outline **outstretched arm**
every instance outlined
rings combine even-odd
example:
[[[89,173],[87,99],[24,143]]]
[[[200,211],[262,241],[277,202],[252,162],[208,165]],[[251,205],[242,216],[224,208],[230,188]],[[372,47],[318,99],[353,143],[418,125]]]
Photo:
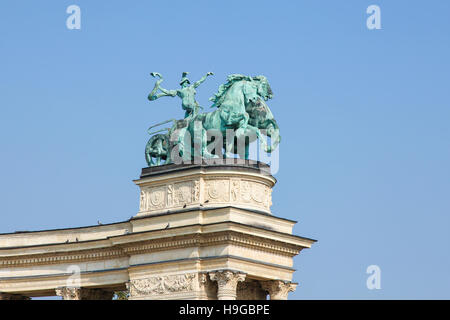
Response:
[[[159,87],[160,91],[164,94],[160,94],[163,96],[171,96],[173,97],[177,95],[177,90],[167,90],[161,87]]]
[[[165,90],[167,91],[159,94],[154,95],[156,94],[151,95],[153,94],[151,93],[149,94],[148,99],[151,101],[155,100],[161,97],[168,96],[169,96],[173,97],[177,95],[177,94],[176,90]],[[163,91],[162,89],[161,91]]]
[[[151,72],[151,76],[160,78],[156,81],[154,88],[148,96],[148,100],[152,101],[164,96],[171,96],[173,97],[177,95],[177,91],[175,90],[167,90],[160,87],[160,84],[163,80],[162,75],[156,72]],[[162,93],[158,94],[156,94],[156,93],[159,89]]]
[[[158,89],[163,93],[156,94],[156,91],[158,90],[154,90],[148,95],[148,99],[151,101],[153,101],[161,97],[168,96],[175,97],[177,94],[177,90],[167,90],[163,88],[158,85],[157,89]],[[155,87],[156,89],[156,86]]]
[[[207,77],[213,75],[213,73],[211,72],[209,72],[199,80],[196,82],[195,82],[193,86],[195,87],[193,88],[196,88],[202,83],[206,80]]]

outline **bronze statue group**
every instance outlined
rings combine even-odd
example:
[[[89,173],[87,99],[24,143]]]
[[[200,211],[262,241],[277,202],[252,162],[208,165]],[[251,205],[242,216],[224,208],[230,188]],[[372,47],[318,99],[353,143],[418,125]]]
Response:
[[[163,78],[161,74],[152,71],[151,75],[157,79],[154,88],[148,96],[150,102],[165,96],[173,97],[177,96],[181,98],[182,108],[185,112],[184,119],[178,120],[173,119],[151,126],[148,131],[151,136],[145,148],[146,161],[149,166],[174,163],[188,163],[196,160],[222,158],[232,158],[236,153],[240,158],[249,159],[249,144],[259,139],[261,149],[270,154],[278,145],[280,140],[279,128],[266,101],[272,98],[272,91],[266,77],[262,76],[251,77],[238,74],[229,75],[226,83],[220,85],[217,93],[211,98],[213,111],[201,113],[199,109],[203,109],[195,99],[197,87],[214,73],[210,72],[192,84],[187,77],[188,73],[184,71],[180,83],[180,89],[168,90],[161,87]],[[171,127],[154,131],[152,129],[171,123]],[[267,137],[270,137],[270,144],[267,143]]]

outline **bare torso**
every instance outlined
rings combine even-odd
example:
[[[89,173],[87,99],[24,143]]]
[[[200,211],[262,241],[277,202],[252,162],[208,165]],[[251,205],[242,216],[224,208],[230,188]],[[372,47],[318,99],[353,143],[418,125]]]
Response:
[[[182,108],[185,110],[193,110],[197,106],[197,102],[195,100],[196,89],[192,86],[189,86],[184,88],[177,90],[177,94],[182,100]]]

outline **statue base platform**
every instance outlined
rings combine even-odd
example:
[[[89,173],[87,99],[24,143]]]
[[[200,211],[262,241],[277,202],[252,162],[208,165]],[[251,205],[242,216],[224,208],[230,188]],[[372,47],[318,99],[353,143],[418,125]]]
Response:
[[[0,299],[13,299],[37,296],[59,295],[66,299],[111,299],[113,291],[129,289],[130,299],[234,299],[265,300],[269,294],[270,299],[287,299],[289,292],[295,290],[296,284],[292,283],[293,267],[293,258],[305,248],[310,248],[315,240],[292,235],[292,227],[297,222],[272,215],[270,210],[272,189],[276,182],[267,165],[256,162],[232,158],[233,162],[172,165],[144,168],[139,179],[134,181],[140,187],[140,210],[136,216],[127,221],[109,224],[77,228],[5,234],[0,234]]]

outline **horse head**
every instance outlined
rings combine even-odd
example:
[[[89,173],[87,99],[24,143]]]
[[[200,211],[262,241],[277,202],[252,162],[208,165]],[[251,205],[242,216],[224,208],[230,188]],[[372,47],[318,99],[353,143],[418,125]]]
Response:
[[[256,105],[260,99],[266,101],[272,98],[273,94],[269,84],[265,76],[258,76],[256,77],[248,77],[243,83],[243,91],[245,98],[245,105],[251,104]]]
[[[256,80],[257,91],[258,95],[264,99],[264,101],[266,101],[273,98],[273,93],[268,81],[266,77],[261,75],[259,76],[253,77],[253,80]]]

